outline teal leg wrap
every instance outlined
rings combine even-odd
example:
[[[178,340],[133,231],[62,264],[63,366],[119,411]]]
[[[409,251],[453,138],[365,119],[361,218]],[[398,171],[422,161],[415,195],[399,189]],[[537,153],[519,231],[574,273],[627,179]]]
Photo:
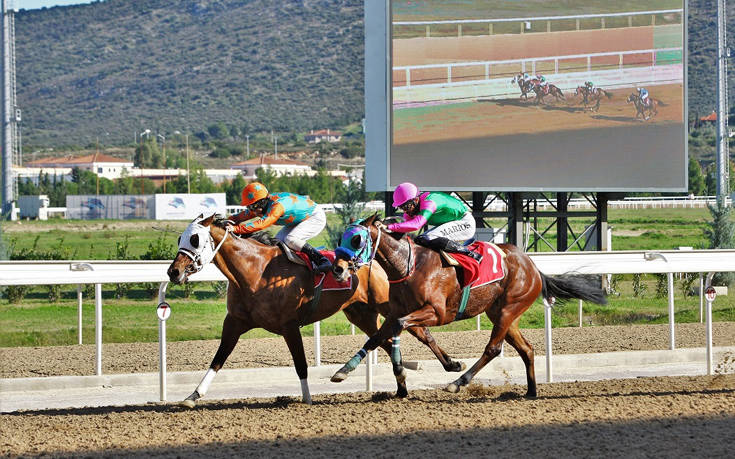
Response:
[[[393,339],[391,353],[391,360],[394,366],[400,365],[402,361],[401,357],[400,348],[400,337],[394,335]]]
[[[367,351],[363,348],[345,364],[345,368],[349,370],[350,371],[354,370],[364,358],[367,354]]]

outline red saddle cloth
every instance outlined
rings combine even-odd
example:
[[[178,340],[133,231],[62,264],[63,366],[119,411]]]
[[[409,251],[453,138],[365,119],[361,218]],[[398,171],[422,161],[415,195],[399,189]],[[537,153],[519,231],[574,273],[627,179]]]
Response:
[[[333,273],[330,271],[326,273],[315,273],[314,278],[314,286],[315,288],[322,284],[322,291],[333,290],[344,290],[352,288],[352,275],[346,281],[342,283],[337,282],[334,278]],[[305,261],[309,267],[313,270],[313,266],[309,258],[305,253],[298,251],[293,252]],[[335,259],[335,255],[333,251],[321,251],[319,252],[331,261],[333,263]]]
[[[461,287],[463,288],[469,285],[474,288],[503,279],[505,275],[504,265],[503,260],[504,254],[496,245],[480,241],[476,241],[467,248],[470,250],[479,253],[484,257],[480,263],[468,256],[457,253],[450,254],[455,258],[462,268],[464,273]]]

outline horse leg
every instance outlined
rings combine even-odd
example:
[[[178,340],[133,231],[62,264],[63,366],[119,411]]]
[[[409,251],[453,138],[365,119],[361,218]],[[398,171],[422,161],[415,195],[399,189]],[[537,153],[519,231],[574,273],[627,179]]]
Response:
[[[283,336],[286,342],[292,357],[297,374],[300,380],[302,393],[302,402],[311,406],[312,402],[308,384],[307,375],[307,363],[304,350],[302,336],[297,322],[290,322],[284,326]]]
[[[392,337],[399,335],[401,331],[409,327],[424,326],[431,326],[437,324],[435,309],[433,305],[429,304],[412,313],[398,319],[392,318],[387,318],[376,334],[370,337],[362,348],[339,370],[332,376],[331,382],[341,382],[352,372],[367,354],[369,352]],[[397,370],[394,362],[394,372],[398,371]]]
[[[466,369],[466,365],[462,362],[452,360],[450,356],[438,345],[433,337],[430,333],[428,328],[422,327],[412,327],[407,330],[422,343],[430,348],[436,357],[444,367],[445,371],[450,372],[458,372]]]
[[[197,400],[204,396],[216,374],[222,367],[234,348],[241,335],[252,328],[252,325],[228,314],[225,318],[223,324],[222,335],[219,347],[208,369],[200,383],[191,395],[181,402],[182,405],[192,409],[195,405]]]
[[[374,335],[370,336],[362,348],[341,368],[331,377],[331,382],[340,382],[347,378],[350,372],[354,370],[370,351],[385,343],[399,331],[399,325],[396,319],[386,318],[386,320]]]
[[[455,381],[446,387],[447,391],[455,393],[459,392],[462,386],[468,385],[477,373],[501,352],[501,346],[504,339],[507,339],[509,331],[514,327],[517,329],[517,323],[521,315],[528,309],[535,299],[526,295],[516,299],[514,302],[505,304],[497,317],[492,317],[488,311],[485,312],[493,322],[493,327],[490,340],[479,360],[465,373]],[[530,364],[531,372],[533,368],[532,364],[533,360],[532,348],[529,347],[531,352],[530,357],[527,352],[520,351],[521,356],[525,355],[529,360],[526,364],[528,373]],[[513,342],[520,343],[516,336],[512,335],[509,342]],[[533,381],[534,393],[535,391],[535,375]],[[531,387],[531,383],[529,378],[529,392]]]
[[[362,304],[363,308],[353,304],[343,310],[349,321],[357,326],[361,330],[369,336],[376,334],[378,330],[378,315],[377,311],[369,309],[366,305]],[[396,346],[396,339],[401,340],[395,337],[391,343],[387,342],[381,343],[380,346],[394,362],[394,351],[400,348]],[[401,378],[396,374],[397,390],[398,397],[404,397],[408,394],[405,382],[405,374],[401,374]],[[414,369],[418,368],[417,362],[409,362],[415,365],[408,365]]]
[[[522,335],[518,326],[519,319],[515,320],[508,330],[505,339],[510,345],[514,347],[521,357],[526,367],[527,379],[527,390],[526,397],[536,397],[537,393],[536,384],[534,362],[534,350],[532,346]]]

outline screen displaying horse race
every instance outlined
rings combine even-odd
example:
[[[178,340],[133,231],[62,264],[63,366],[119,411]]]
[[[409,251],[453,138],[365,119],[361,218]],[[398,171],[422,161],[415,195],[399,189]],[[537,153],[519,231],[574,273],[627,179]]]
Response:
[[[387,189],[407,180],[416,183],[422,189],[456,190],[641,191],[686,191],[685,44],[686,17],[683,0],[650,0],[628,1],[584,0],[572,2],[538,0],[514,1],[483,1],[393,0],[389,10],[389,83]]]

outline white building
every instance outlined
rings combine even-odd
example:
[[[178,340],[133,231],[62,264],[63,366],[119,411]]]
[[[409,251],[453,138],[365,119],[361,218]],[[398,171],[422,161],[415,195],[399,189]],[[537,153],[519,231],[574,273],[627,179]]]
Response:
[[[304,137],[306,142],[311,144],[318,143],[322,141],[331,142],[336,142],[341,141],[342,133],[338,131],[330,131],[330,129],[323,130],[316,130],[318,131],[311,130],[310,134],[306,134]]]
[[[103,178],[114,179],[120,178],[123,174],[123,170],[130,172],[134,164],[132,160],[122,159],[99,153],[90,155],[75,157],[68,156],[66,157],[48,158],[32,161],[25,164],[27,169],[36,169],[40,172],[41,169],[67,169],[78,168],[82,170],[90,171]]]
[[[261,156],[261,157],[252,159],[230,165],[232,169],[241,171],[243,177],[247,180],[252,180],[256,178],[256,171],[260,169],[266,169],[272,171],[276,176],[291,175],[307,175],[311,176],[316,174],[317,172],[311,168],[308,164],[298,161],[286,159],[275,159],[270,157]]]

